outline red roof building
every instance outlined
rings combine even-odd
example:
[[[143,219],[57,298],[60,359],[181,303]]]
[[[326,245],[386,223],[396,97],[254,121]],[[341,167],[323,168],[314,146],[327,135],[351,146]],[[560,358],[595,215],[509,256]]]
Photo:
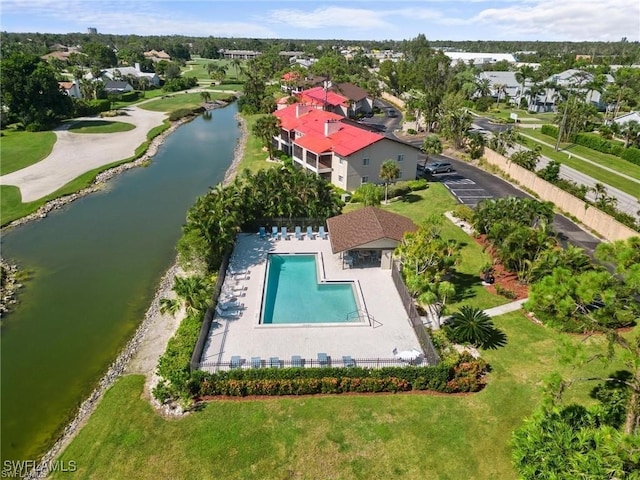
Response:
[[[344,190],[353,191],[362,184],[369,182],[380,183],[379,172],[383,161],[391,159],[397,161],[401,172],[401,179],[415,179],[419,149],[398,140],[360,128],[340,115],[315,108],[314,105],[299,103],[278,110],[273,114],[280,120],[281,134],[273,139],[276,147],[292,157],[295,164],[313,171]]]

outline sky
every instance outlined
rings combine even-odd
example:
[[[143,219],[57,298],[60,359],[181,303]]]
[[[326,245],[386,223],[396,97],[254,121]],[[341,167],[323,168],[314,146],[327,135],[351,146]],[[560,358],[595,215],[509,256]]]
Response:
[[[299,0],[284,1],[202,0],[171,1],[167,0],[0,0],[0,30],[11,32],[61,33],[86,32],[88,27],[96,27],[99,33],[111,34],[211,36],[220,37],[307,39],[388,40],[412,39],[422,32],[429,40],[528,40],[551,41],[618,41],[625,36],[630,41],[640,41],[640,0],[416,0],[412,1],[378,0],[329,0],[322,2]]]

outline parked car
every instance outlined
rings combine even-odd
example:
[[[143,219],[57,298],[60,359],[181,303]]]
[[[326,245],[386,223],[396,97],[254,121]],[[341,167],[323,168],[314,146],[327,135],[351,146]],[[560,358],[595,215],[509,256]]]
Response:
[[[425,172],[429,174],[433,174],[449,172],[453,171],[453,167],[451,163],[447,162],[433,162],[428,164],[425,168]]]
[[[390,118],[394,118],[398,116],[397,111],[393,109],[389,109],[387,112],[387,116]]]

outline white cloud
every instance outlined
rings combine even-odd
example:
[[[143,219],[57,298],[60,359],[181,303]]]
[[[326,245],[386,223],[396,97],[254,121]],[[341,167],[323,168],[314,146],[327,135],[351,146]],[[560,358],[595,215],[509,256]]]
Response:
[[[602,41],[616,41],[625,36],[632,40],[640,40],[640,3],[636,0],[623,0],[593,1],[589,0],[539,1],[530,1],[517,5],[513,5],[502,8],[485,9],[473,17],[466,19],[448,19],[449,25],[465,23],[465,24],[482,26],[484,31],[493,32],[500,37],[513,39],[528,38],[538,38],[542,40]]]
[[[264,20],[276,24],[286,24],[298,28],[310,29],[335,28],[349,28],[361,30],[365,29],[388,28],[393,26],[383,19],[383,15],[379,12],[371,10],[354,8],[346,8],[334,6],[330,6],[309,11],[305,11],[298,9],[279,9],[271,11]]]

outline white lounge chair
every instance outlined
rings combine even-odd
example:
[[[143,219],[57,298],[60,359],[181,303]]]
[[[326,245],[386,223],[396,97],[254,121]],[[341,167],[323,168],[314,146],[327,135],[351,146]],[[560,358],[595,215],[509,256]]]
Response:
[[[325,228],[324,226],[320,226],[319,228],[318,235],[320,238],[324,240],[327,239],[327,233],[325,232]]]
[[[298,240],[302,240],[301,226],[296,226],[295,229],[295,238]]]
[[[313,231],[311,226],[308,226],[306,232],[306,237],[309,239],[313,239],[314,237]]]
[[[227,318],[230,317],[238,317],[243,313],[239,310],[225,310],[221,309],[219,305],[215,307],[215,311],[218,316]]]

